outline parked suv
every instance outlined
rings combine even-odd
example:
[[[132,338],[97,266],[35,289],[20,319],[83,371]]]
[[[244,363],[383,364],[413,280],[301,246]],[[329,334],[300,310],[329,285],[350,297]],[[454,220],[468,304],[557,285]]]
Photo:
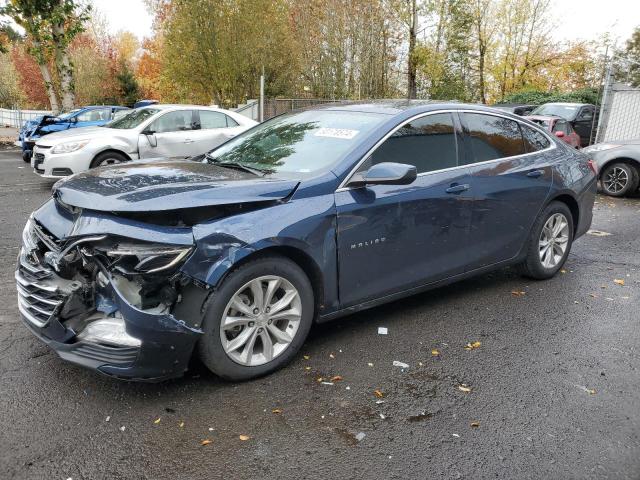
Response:
[[[114,106],[90,106],[74,110],[58,116],[46,115],[26,123],[20,133],[23,159],[26,163],[30,161],[33,153],[33,148],[37,140],[42,137],[51,133],[64,131],[70,129],[93,126],[101,126],[112,120],[117,113],[123,111],[129,111],[130,109],[126,107]]]
[[[194,351],[209,369],[228,380],[244,380],[271,372],[290,361],[303,344],[313,322],[323,322],[431,288],[508,265],[517,265],[527,277],[549,279],[562,268],[574,240],[589,230],[597,182],[587,157],[520,117],[473,105],[389,101],[380,103],[331,106],[276,117],[241,134],[208,153],[201,161],[132,162],[77,174],[54,185],[53,198],[36,210],[25,226],[16,274],[20,311],[27,327],[65,359],[122,379],[157,380],[184,374]]]
[[[36,143],[32,164],[35,172],[44,177],[53,178],[66,176],[93,168],[137,159],[165,157],[189,157],[203,154],[229,139],[255,125],[255,121],[236,113],[212,107],[181,105],[154,105],[149,107],[135,109],[125,116],[112,121],[104,126],[51,134]]]

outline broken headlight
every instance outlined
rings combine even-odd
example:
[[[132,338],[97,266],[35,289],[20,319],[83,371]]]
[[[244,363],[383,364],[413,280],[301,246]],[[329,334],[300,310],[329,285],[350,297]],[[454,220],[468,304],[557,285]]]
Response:
[[[158,272],[171,270],[181,264],[192,250],[192,246],[176,246],[156,244],[147,244],[121,243],[106,248],[98,247],[98,249],[110,259],[115,267],[128,273],[150,274]]]

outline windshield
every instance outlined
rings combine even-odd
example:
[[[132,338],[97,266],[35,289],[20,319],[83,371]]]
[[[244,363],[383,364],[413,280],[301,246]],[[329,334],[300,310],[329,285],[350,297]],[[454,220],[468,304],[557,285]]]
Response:
[[[214,163],[235,163],[267,172],[314,173],[328,170],[354,147],[372,130],[387,119],[386,115],[369,113],[326,110],[322,111],[314,110],[276,117],[227,142],[207,155],[207,161]]]
[[[116,119],[105,125],[106,128],[123,129],[131,129],[136,127],[160,111],[159,109],[149,108],[143,108],[141,109],[137,109],[132,111],[126,115]]]
[[[58,116],[59,119],[65,120],[69,118],[82,109],[75,109],[65,113],[64,113]]]
[[[577,112],[580,107],[575,105],[547,104],[538,107],[530,113],[533,115],[543,115],[558,116],[566,119],[571,120],[575,117]]]

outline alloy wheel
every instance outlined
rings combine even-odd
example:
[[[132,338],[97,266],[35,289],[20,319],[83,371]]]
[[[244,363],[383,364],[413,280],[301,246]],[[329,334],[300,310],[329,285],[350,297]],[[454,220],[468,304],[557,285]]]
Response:
[[[611,193],[617,193],[623,190],[627,185],[629,181],[629,177],[627,171],[620,167],[615,167],[606,173],[605,177],[603,180],[603,185],[606,190]]]
[[[547,219],[542,230],[539,241],[539,254],[542,265],[546,268],[552,268],[558,265],[562,260],[567,249],[569,238],[569,226],[568,221],[564,214],[560,213],[555,213]]]
[[[302,314],[302,304],[299,292],[288,280],[279,276],[270,275],[255,278],[238,289],[226,306],[220,326],[220,335],[223,348],[226,354],[236,363],[247,366],[262,365],[271,361],[283,353],[291,344],[299,328]]]

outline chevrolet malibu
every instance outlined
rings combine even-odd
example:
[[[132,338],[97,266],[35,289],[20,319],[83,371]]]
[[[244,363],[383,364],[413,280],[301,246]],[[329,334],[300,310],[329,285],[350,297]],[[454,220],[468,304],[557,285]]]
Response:
[[[55,184],[51,199],[33,213],[25,227],[16,273],[19,310],[27,327],[66,360],[121,379],[158,380],[183,375],[194,353],[214,373],[229,380],[245,380],[271,372],[289,362],[301,347],[312,325],[508,265],[517,265],[528,278],[547,279],[556,274],[566,260],[573,241],[589,229],[597,182],[589,159],[535,125],[517,116],[478,106],[397,101],[324,107],[277,117],[238,136],[201,157],[185,161],[134,162],[83,172]]]
[[[30,163],[37,174],[49,178],[59,178],[97,167],[145,158],[188,157],[203,154],[234,136],[256,125],[255,121],[234,112],[211,107],[182,105],[154,105],[149,107],[137,109],[100,127],[87,127],[54,133],[37,140]]]

